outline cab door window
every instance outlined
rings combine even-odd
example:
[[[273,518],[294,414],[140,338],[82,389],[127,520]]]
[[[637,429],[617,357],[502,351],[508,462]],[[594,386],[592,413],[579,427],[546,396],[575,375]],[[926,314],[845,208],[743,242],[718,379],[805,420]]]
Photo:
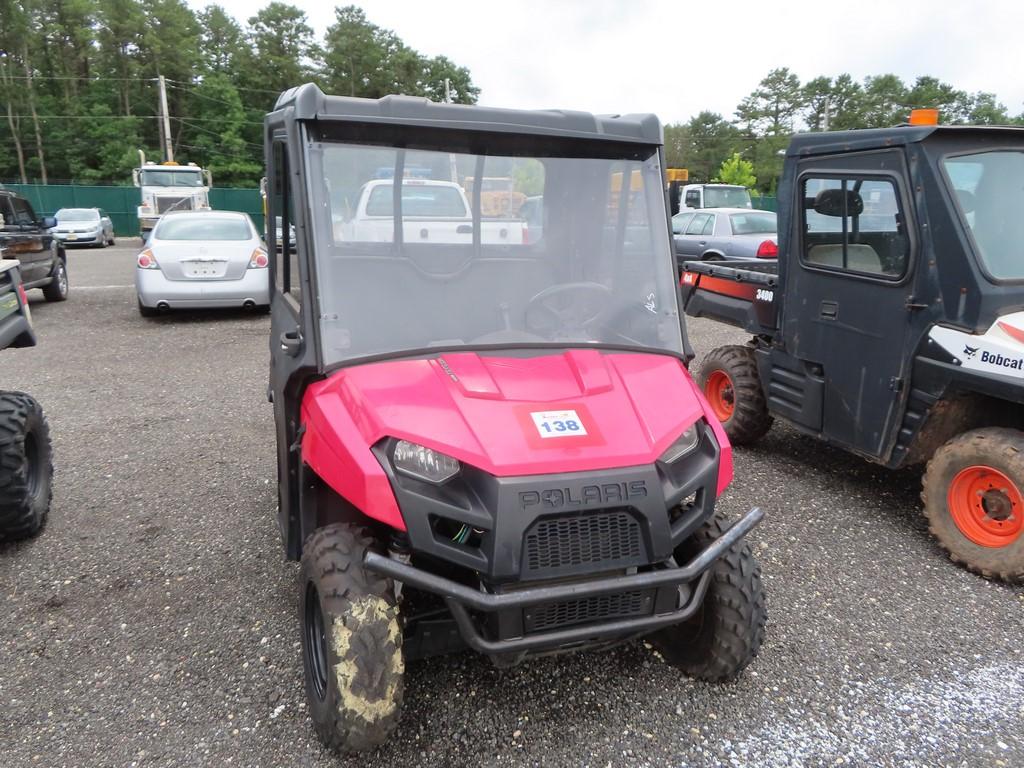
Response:
[[[36,218],[34,213],[29,205],[26,201],[13,197],[12,202],[14,210],[15,223],[21,226],[32,226],[36,224]]]
[[[694,208],[701,208],[700,191],[698,190],[687,190],[685,197],[685,203],[687,207]]]
[[[904,213],[894,180],[851,176],[847,177],[807,177],[802,182],[804,216],[802,260],[807,266],[897,280],[907,273],[910,251]]]
[[[269,214],[273,217],[266,228],[270,234],[268,247],[273,255],[274,263],[274,287],[281,293],[290,297],[301,304],[302,295],[294,231],[294,206],[286,147],[283,141],[275,141],[273,145],[274,169],[273,177],[270,181],[271,204]]]

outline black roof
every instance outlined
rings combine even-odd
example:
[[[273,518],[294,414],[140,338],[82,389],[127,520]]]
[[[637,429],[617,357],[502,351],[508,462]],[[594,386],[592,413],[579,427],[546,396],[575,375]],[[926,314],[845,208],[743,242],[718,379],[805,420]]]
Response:
[[[1018,141],[1024,138],[1024,128],[1005,126],[918,126],[902,125],[889,128],[794,134],[787,152],[787,156],[800,156],[834,154],[851,151],[896,147],[921,142],[930,137],[947,137],[955,135],[959,138],[966,138],[966,134],[972,134],[977,138],[1011,137]]]
[[[659,145],[663,143],[662,126],[654,114],[598,115],[583,112],[554,110],[516,110],[467,105],[436,103],[422,97],[392,95],[377,99],[367,99],[326,95],[312,82],[284,91],[277,100],[274,111],[290,109],[295,120],[340,120],[364,123],[384,122],[394,124],[472,131],[526,134]]]

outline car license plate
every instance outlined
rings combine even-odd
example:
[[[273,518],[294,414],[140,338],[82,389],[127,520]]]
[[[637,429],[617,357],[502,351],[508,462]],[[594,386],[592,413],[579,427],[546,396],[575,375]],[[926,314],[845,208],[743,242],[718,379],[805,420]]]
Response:
[[[183,270],[185,277],[192,278],[214,278],[223,277],[226,270],[227,261],[183,261]]]
[[[76,240],[78,239],[78,235],[73,233],[69,233],[66,238],[68,240]]]

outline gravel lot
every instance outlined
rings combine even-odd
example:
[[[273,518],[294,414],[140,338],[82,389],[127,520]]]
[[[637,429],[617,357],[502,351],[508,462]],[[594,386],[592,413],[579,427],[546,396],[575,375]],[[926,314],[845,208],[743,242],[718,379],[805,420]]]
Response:
[[[134,247],[70,253],[71,299],[52,305],[31,291],[40,346],[2,352],[0,388],[28,390],[43,403],[53,432],[58,470],[50,524],[36,540],[0,548],[0,765],[15,766],[652,765],[805,766],[832,765],[1024,766],[1024,641],[1024,590],[984,581],[950,564],[927,535],[918,500],[919,475],[885,471],[777,426],[758,448],[737,451],[736,481],[719,506],[733,515],[759,504],[770,514],[752,536],[764,570],[771,619],[763,652],[739,682],[719,687],[692,682],[659,662],[641,643],[606,653],[547,659],[501,672],[476,656],[462,655],[409,665],[406,714],[394,741],[371,757],[346,763],[322,752],[304,713],[295,582],[298,568],[283,559],[275,522],[273,423],[265,396],[269,320],[243,313],[190,314],[144,320],[137,314],[132,284]],[[724,327],[692,321],[690,335],[699,353],[743,337]]]

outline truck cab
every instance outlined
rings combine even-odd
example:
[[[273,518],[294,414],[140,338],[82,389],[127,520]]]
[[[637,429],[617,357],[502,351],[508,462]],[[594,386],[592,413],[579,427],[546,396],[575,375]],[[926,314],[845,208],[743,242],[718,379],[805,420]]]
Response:
[[[688,184],[683,186],[680,193],[679,212],[693,211],[706,208],[753,208],[749,189],[739,185],[708,183],[706,184]]]
[[[775,416],[816,437],[889,467],[929,463],[924,482],[925,511],[933,531],[954,559],[981,573],[1017,581],[1024,576],[1021,494],[1024,475],[1011,459],[1024,444],[1024,262],[1019,256],[1023,236],[1024,129],[913,125],[887,129],[796,135],[788,151],[779,197],[779,256],[777,264],[732,263],[727,267],[686,262],[683,277],[686,312],[741,326],[752,334],[750,345],[713,352],[702,382],[735,444],[757,440]]]
[[[137,209],[140,236],[144,241],[163,214],[170,211],[210,209],[209,192],[212,185],[211,173],[192,163],[181,165],[173,161],[160,164],[144,161],[140,167],[133,170],[133,181],[135,186],[140,188],[140,204]]]

